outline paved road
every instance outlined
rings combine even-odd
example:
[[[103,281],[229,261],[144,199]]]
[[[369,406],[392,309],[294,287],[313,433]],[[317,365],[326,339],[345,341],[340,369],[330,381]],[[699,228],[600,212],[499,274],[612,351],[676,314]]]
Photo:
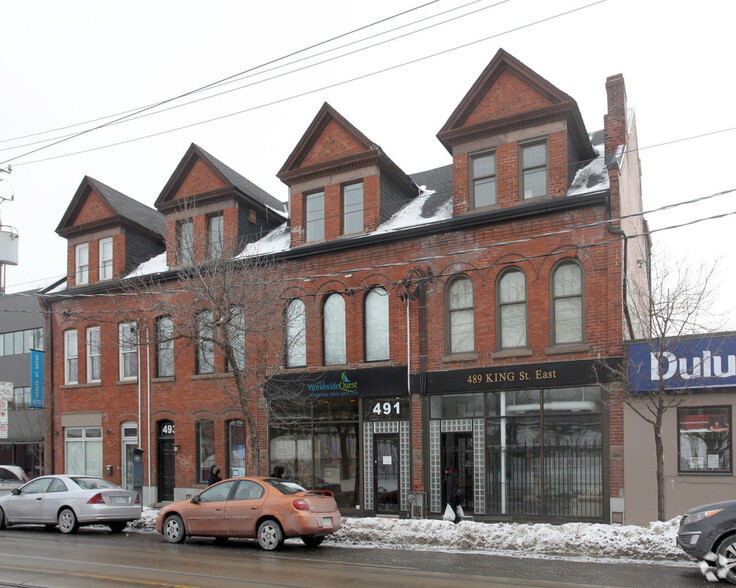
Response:
[[[262,552],[253,541],[232,541],[217,543],[210,540],[191,540],[179,545],[166,544],[159,535],[134,533],[119,535],[96,529],[83,529],[76,535],[68,536],[34,527],[14,527],[0,532],[0,586],[85,588],[119,586],[235,587],[252,586],[332,587],[369,586],[377,588],[406,586],[454,588],[461,587],[544,587],[575,588],[592,587],[669,588],[711,586],[694,566],[681,567],[645,564],[619,564],[434,552],[347,548],[324,545],[317,549],[307,549],[299,542],[288,541],[283,550],[276,553]]]

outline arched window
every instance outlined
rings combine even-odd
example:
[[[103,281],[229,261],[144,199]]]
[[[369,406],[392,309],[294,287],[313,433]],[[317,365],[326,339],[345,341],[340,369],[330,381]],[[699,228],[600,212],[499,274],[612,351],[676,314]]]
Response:
[[[324,361],[325,365],[337,365],[346,363],[346,337],[345,304],[343,297],[340,294],[334,293],[328,296],[324,304],[323,313],[324,355]]]
[[[365,299],[365,361],[377,361],[389,359],[389,302],[388,295],[385,289],[378,287],[370,290]]]
[[[503,272],[498,280],[496,298],[497,303],[498,343],[500,349],[523,348],[527,347],[527,316],[526,293],[526,281],[524,273],[516,267]]]
[[[473,286],[471,280],[466,276],[458,276],[449,282],[446,292],[446,324],[447,352],[452,354],[475,351],[474,336],[474,313]]]
[[[555,344],[582,343],[584,339],[583,300],[583,272],[581,266],[576,261],[563,261],[554,268],[552,274],[552,339]]]
[[[294,299],[289,302],[286,310],[285,317],[286,323],[285,327],[286,337],[286,367],[295,367],[306,366],[306,316],[305,305],[303,301],[299,299]]]

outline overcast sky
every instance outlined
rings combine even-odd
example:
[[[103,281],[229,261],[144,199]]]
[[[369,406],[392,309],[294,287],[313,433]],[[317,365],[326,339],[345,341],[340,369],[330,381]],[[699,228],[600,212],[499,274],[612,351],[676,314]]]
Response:
[[[423,5],[422,0],[378,0],[370,3],[339,0],[284,0],[272,3],[212,0],[206,3],[186,0],[68,1],[6,0],[3,4],[3,90],[0,97],[0,162],[12,164],[12,174],[0,173],[0,195],[14,194],[14,201],[0,203],[0,220],[20,233],[20,264],[7,270],[8,292],[24,290],[66,274],[66,244],[54,231],[86,174],[151,207],[192,141],[284,202],[289,190],[275,176],[322,105],[326,101],[378,145],[408,174],[452,163],[449,155],[435,135],[498,49],[502,47],[577,101],[589,132],[602,128],[606,108],[605,79],[623,73],[630,107],[636,109],[645,211],[736,188],[733,169],[736,116],[733,109],[736,5],[732,0],[679,1],[593,0],[441,0]],[[736,286],[736,215],[679,229],[653,233],[656,248],[671,264],[684,256],[693,267],[720,260],[719,310],[732,312],[724,326],[736,329],[733,290]],[[647,217],[652,229],[736,211],[736,192]],[[48,146],[66,135],[92,129],[142,107],[173,98],[242,72],[248,72],[231,83],[170,102],[140,118],[100,129]],[[384,19],[388,20],[307,51],[302,50]]]

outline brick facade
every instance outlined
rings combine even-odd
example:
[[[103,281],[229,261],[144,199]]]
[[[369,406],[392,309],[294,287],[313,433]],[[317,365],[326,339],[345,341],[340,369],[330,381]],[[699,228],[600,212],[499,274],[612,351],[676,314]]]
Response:
[[[401,421],[372,424],[366,415],[355,413],[359,421],[356,494],[365,511],[377,510],[367,474],[374,466],[362,460],[373,437],[410,425],[410,466],[401,473],[400,510],[407,513],[407,491],[425,493],[429,513],[439,501],[436,442],[453,427],[472,437],[476,473],[491,467],[491,458],[477,442],[488,423],[473,416],[471,426],[433,412],[434,400],[471,393],[474,377],[489,385],[478,389],[487,395],[506,388],[490,384],[511,377],[529,380],[531,388],[553,388],[559,371],[567,387],[590,386],[593,361],[622,358],[625,325],[623,285],[638,268],[626,259],[620,223],[605,222],[619,214],[622,198],[631,213],[641,201],[640,194],[621,194],[617,163],[612,160],[597,189],[572,193],[571,180],[597,158],[574,101],[502,50],[492,61],[438,135],[452,157],[450,192],[424,193],[377,146],[326,104],[277,175],[290,187],[288,245],[274,254],[283,286],[279,308],[296,297],[306,302],[306,367],[288,370],[281,359],[283,335],[246,334],[246,358],[281,366],[276,376],[289,379],[302,372],[317,375],[341,371],[345,379],[409,368],[407,380],[387,382],[387,390],[409,390],[409,413]],[[226,424],[243,417],[231,400],[232,376],[225,375],[224,357],[215,352],[215,375],[196,375],[195,349],[175,341],[175,376],[156,378],[154,332],[157,307],[146,300],[162,300],[160,307],[194,304],[177,289],[176,223],[182,214],[175,201],[189,198],[198,261],[203,261],[207,213],[223,211],[226,236],[237,231],[249,206],[259,207],[258,198],[239,189],[221,165],[193,147],[187,154],[155,204],[165,218],[166,268],[155,296],[75,296],[73,244],[91,234],[75,228],[84,215],[69,219],[70,249],[69,290],[53,298],[50,331],[54,340],[50,385],[54,392],[54,419],[47,437],[54,442],[53,470],[65,470],[64,431],[90,414],[103,430],[103,463],[114,465],[111,480],[122,484],[120,428],[124,422],[138,422],[139,383],[119,380],[118,322],[135,317],[143,327],[140,351],[142,443],[154,474],[149,486],[157,486],[158,461],[156,424],[168,419],[176,424],[175,486],[184,494],[201,486],[197,478],[195,422],[214,421],[215,462],[228,464]],[[623,498],[622,411],[617,405],[601,410],[604,465],[600,478],[600,509],[592,516],[572,507],[562,518],[608,519],[612,508],[606,498]],[[582,338],[570,344],[555,344],[552,281],[555,270],[564,261],[573,261],[582,273]],[[521,270],[525,279],[526,341],[522,347],[502,348],[500,338],[499,280],[509,268]],[[473,343],[470,351],[453,354],[448,346],[448,286],[456,276],[466,276],[472,285]],[[389,354],[383,362],[366,362],[366,295],[377,285],[388,292]],[[344,364],[326,366],[321,305],[330,293],[340,293],[345,305],[346,348]],[[524,200],[519,189],[520,145],[541,138],[546,145],[546,196]],[[496,154],[497,205],[482,209],[472,208],[469,155],[490,150]],[[609,113],[606,117],[606,155],[635,138],[627,126],[623,80],[609,80]],[[253,451],[247,451],[246,471],[265,473],[276,462],[269,441],[269,416],[257,385],[250,396],[259,433],[260,464],[253,464]],[[358,181],[363,183],[363,234],[343,236],[343,186]],[[417,222],[389,232],[376,231],[400,206],[409,206],[425,197],[424,211],[437,199],[434,222]],[[90,326],[100,326],[103,341],[101,383],[86,384],[84,332]],[[305,243],[305,194],[324,190],[324,240]],[[64,330],[78,330],[79,385],[64,386]],[[475,500],[489,501],[483,475],[473,488]],[[492,505],[476,506],[477,518],[493,518]],[[101,287],[89,274],[93,292],[116,293],[115,286]],[[360,402],[381,397],[380,390],[371,390]],[[116,255],[123,246],[124,233],[115,237]],[[91,196],[81,210],[89,211],[96,200]],[[622,227],[634,234],[642,223]],[[251,385],[263,377],[253,368]],[[146,373],[151,373],[149,407]]]

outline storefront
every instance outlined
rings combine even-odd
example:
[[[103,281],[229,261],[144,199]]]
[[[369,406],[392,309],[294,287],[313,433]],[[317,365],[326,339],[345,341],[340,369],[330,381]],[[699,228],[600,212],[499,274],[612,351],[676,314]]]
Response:
[[[596,383],[596,361],[588,360],[430,373],[428,379],[429,408],[428,445],[429,469],[429,507],[431,513],[440,514],[446,502],[442,473],[445,465],[456,467],[462,494],[459,500],[466,514],[479,519],[603,520],[607,517],[608,473],[608,426],[602,389]]]
[[[406,511],[410,486],[410,449],[411,445],[410,402],[407,392],[406,367],[382,367],[355,370],[291,373],[272,378],[265,393],[269,411],[269,464],[270,472],[298,482],[306,487],[331,490],[343,514],[399,514]]]
[[[632,407],[624,412],[625,442],[625,491],[627,497],[636,496],[637,500],[627,500],[626,519],[629,523],[644,524],[657,519],[656,464],[653,427],[635,412],[635,408],[644,408],[661,381],[667,392],[668,408],[663,414],[662,435],[664,449],[665,515],[668,520],[696,505],[734,499],[733,433],[730,427],[736,404],[736,335],[669,340],[665,351],[645,343],[629,344],[629,376]]]

